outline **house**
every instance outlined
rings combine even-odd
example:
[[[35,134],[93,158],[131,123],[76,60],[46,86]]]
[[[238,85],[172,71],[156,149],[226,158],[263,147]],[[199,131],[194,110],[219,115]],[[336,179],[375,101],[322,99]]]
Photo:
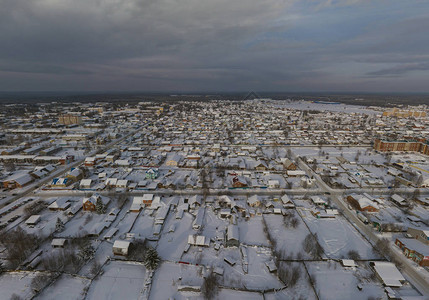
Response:
[[[86,211],[95,211],[96,207],[96,202],[100,199],[101,199],[100,195],[96,194],[89,197],[85,197],[83,200],[83,210]]]
[[[247,187],[248,185],[246,180],[244,179],[246,178],[236,176],[234,178],[233,176],[232,182],[232,186],[236,188],[238,188]]]
[[[53,188],[64,188],[70,185],[73,182],[68,178],[61,177],[59,178],[54,178],[51,183],[50,186]]]
[[[72,168],[70,172],[69,171],[65,177],[72,181],[73,182],[77,182],[77,181],[82,179],[83,177],[83,171],[81,169],[77,168]]]
[[[291,199],[290,199],[288,195],[287,196],[286,194],[282,196],[281,199],[284,208],[294,208],[295,206]]]
[[[201,206],[202,201],[201,197],[197,196],[198,195],[193,195],[190,199],[189,197],[188,203],[191,208],[196,208]]]
[[[124,179],[120,179],[122,180],[117,180],[116,187],[119,188],[127,188],[128,186],[128,180]]]
[[[258,161],[257,163],[256,161],[255,168],[257,170],[267,170],[268,168],[265,162],[263,161]]]
[[[129,160],[117,160],[113,163],[117,166],[126,167],[130,166],[130,164]]]
[[[84,163],[85,166],[90,167],[94,166],[96,164],[96,160],[95,157],[86,157]]]
[[[429,245],[429,228],[424,229],[420,229],[411,227],[409,227],[407,231],[408,234],[412,236],[419,241],[424,244]]]
[[[311,196],[310,198],[314,205],[319,206],[327,205],[327,202],[320,197],[318,196]]]
[[[70,202],[66,199],[61,198],[52,202],[48,207],[49,210],[56,211],[64,211],[70,207],[71,206]]]
[[[110,228],[110,230],[104,235],[103,239],[109,241],[113,238],[113,236],[117,233],[119,229],[116,227],[112,227],[114,228]]]
[[[221,195],[218,200],[220,208],[221,207],[227,207],[231,208],[231,207],[235,206],[235,202],[231,197],[226,195]]]
[[[407,258],[411,259],[421,266],[429,267],[429,245],[423,243],[416,239],[410,238],[396,238],[395,244],[402,250],[404,254]]]
[[[341,259],[341,263],[343,267],[347,267],[352,268],[357,267],[357,266],[354,260],[348,259]]]
[[[284,169],[287,170],[297,170],[297,166],[290,160],[291,159],[285,158],[283,162]]]
[[[257,195],[254,195],[250,197],[247,200],[247,204],[252,207],[259,207],[261,205],[261,201],[259,200]]]
[[[3,187],[6,188],[10,189],[21,188],[29,184],[34,181],[34,178],[28,173],[16,173],[9,177],[4,180],[3,181]]]
[[[227,218],[231,217],[232,213],[231,215],[231,209],[229,208],[222,208],[224,209],[220,209],[219,214],[221,218]]]
[[[118,179],[116,178],[108,178],[105,180],[105,184],[107,188],[109,188],[116,187]]]
[[[145,204],[145,205],[150,207],[154,199],[154,194],[144,194],[142,198],[142,203]]]
[[[52,240],[51,245],[54,248],[64,248],[65,244],[66,244],[67,240],[63,238],[56,238]]]
[[[203,207],[202,207],[198,209],[195,219],[192,226],[194,230],[198,230],[202,227],[204,219],[205,212],[205,208]]]
[[[155,168],[151,168],[145,172],[145,175],[146,179],[155,179],[159,177],[159,170]]]
[[[205,237],[206,236],[196,235],[188,235],[188,244],[195,246],[200,246],[204,247],[205,246],[209,246],[210,240]]]
[[[170,155],[166,160],[166,166],[168,166],[177,167],[182,159],[182,156],[178,155],[179,154],[173,154],[175,155]]]
[[[93,179],[82,179],[80,182],[80,186],[79,184],[80,189],[89,189],[91,188],[92,180]]]
[[[279,188],[280,186],[280,184],[278,180],[269,180],[268,183],[268,187],[271,188]]]
[[[394,263],[381,261],[375,261],[377,262],[372,262],[369,264],[373,267],[376,274],[378,276],[385,286],[392,287],[401,287],[404,282],[405,284],[405,279],[396,267]]]
[[[379,211],[379,206],[373,201],[369,199],[369,198],[362,195],[354,194],[350,194],[352,195],[347,196],[347,200],[352,206],[354,208],[360,211],[372,212],[376,212]]]
[[[138,212],[142,209],[143,201],[143,197],[134,197],[133,200],[132,204],[129,210],[131,212]]]
[[[120,240],[116,240],[113,245],[112,250],[114,255],[127,256],[129,251],[129,248],[131,243],[130,241]]]
[[[240,244],[239,239],[239,231],[237,226],[231,224],[227,227],[226,242],[226,246],[229,247],[239,247]]]
[[[305,171],[299,170],[288,170],[287,173],[288,176],[291,177],[298,177],[303,176],[305,175]]]
[[[31,227],[35,226],[41,219],[41,216],[39,215],[33,215],[29,217],[25,222],[25,224]]]
[[[402,206],[407,206],[408,204],[406,200],[404,198],[397,194],[395,194],[391,196],[391,201],[397,204],[398,205],[404,207]]]

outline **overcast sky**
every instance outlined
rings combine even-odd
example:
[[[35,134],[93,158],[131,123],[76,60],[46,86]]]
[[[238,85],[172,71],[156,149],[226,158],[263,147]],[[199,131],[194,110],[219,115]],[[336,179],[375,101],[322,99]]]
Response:
[[[423,0],[188,0],[0,0],[0,91],[7,91],[250,91],[337,91],[388,92],[429,92],[429,1]]]

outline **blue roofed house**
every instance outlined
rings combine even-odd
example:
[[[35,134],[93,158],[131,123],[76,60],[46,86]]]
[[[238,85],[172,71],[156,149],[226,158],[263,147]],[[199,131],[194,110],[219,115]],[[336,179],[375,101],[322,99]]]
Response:
[[[159,174],[159,170],[156,168],[150,168],[150,169],[146,171],[146,179],[154,179],[158,178]]]

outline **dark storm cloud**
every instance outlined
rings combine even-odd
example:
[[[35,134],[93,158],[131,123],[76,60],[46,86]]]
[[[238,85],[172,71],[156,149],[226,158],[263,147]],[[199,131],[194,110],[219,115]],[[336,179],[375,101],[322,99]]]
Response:
[[[343,1],[253,0],[144,0],[140,1],[110,0],[2,0],[0,7],[0,90],[39,90],[168,90],[245,90],[249,89],[270,90],[375,90],[374,81],[381,79],[379,88],[384,89],[396,81],[386,82],[386,76],[402,77],[401,85],[395,85],[396,89],[405,91],[410,85],[407,76],[413,66],[423,74],[428,70],[422,67],[428,60],[429,41],[423,28],[429,28],[428,16],[421,14],[429,8],[423,1],[376,1],[354,0]],[[364,80],[364,76],[371,77],[371,82]]]
[[[380,70],[372,72],[369,72],[368,75],[375,76],[397,76],[413,71],[425,71],[429,70],[429,62],[425,62],[427,63],[404,64],[398,65],[393,67]]]

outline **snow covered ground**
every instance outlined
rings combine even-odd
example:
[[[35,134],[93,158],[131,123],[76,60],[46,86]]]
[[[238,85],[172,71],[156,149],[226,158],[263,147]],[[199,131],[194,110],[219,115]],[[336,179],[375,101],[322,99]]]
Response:
[[[316,291],[320,300],[332,300],[336,299],[340,300],[349,299],[368,299],[372,297],[376,299],[385,299],[384,289],[380,283],[376,282],[360,282],[355,271],[343,268],[338,262],[332,261],[326,262],[305,262],[309,273],[315,286]],[[362,292],[357,287],[359,282],[362,286]]]
[[[87,299],[106,299],[104,300],[113,299],[138,299],[142,291],[146,273],[146,269],[142,264],[117,261],[112,261],[104,267],[102,275],[93,280],[87,294]]]
[[[0,299],[9,299],[15,294],[23,299],[31,299],[34,294],[31,288],[31,282],[38,272],[9,272],[1,275],[0,279]]]
[[[352,227],[350,223],[340,216],[336,216],[336,218],[316,218],[308,211],[303,211],[304,220],[312,232],[312,233],[317,235],[320,245],[322,246],[327,257],[332,258],[349,258],[349,251],[353,250],[357,252],[362,259],[376,259],[380,257],[373,251],[373,247],[363,238],[357,230]]]
[[[35,299],[44,300],[54,300],[58,299],[69,300],[79,300],[84,299],[85,293],[85,289],[88,289],[91,280],[81,277],[68,275],[69,274],[63,274],[51,285],[45,289],[42,293],[38,295]]]

